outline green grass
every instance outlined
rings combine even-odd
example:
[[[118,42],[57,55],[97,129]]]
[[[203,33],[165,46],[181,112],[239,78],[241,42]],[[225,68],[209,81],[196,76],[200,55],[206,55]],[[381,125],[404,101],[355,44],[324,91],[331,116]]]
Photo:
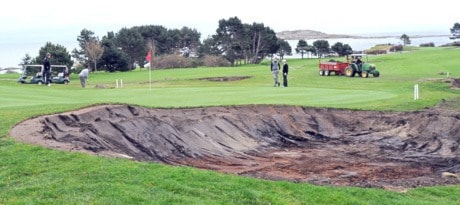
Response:
[[[81,89],[76,73],[71,75],[71,84],[46,86],[16,84],[18,74],[0,74],[0,204],[229,204],[460,204],[460,186],[443,186],[419,188],[400,193],[376,189],[330,187],[280,181],[270,181],[230,175],[187,167],[162,165],[155,163],[137,162],[121,159],[113,159],[76,153],[69,153],[16,142],[8,137],[8,132],[16,123],[35,116],[66,111],[97,104],[125,103],[150,107],[194,107],[257,104],[275,104],[388,111],[417,110],[436,105],[443,99],[450,101],[459,109],[460,90],[450,89],[443,73],[450,72],[450,77],[460,78],[459,49],[449,48],[422,48],[415,51],[369,57],[382,75],[378,78],[349,78],[342,76],[318,76],[317,59],[290,59],[289,88],[274,88],[267,61],[257,65],[250,65],[233,68],[206,68],[155,70],[151,72],[152,82],[150,90],[149,77],[150,72],[145,70],[120,73],[97,72],[90,75],[89,88]],[[199,80],[200,77],[248,76],[252,78],[239,81],[217,82]],[[420,100],[413,100],[413,84],[419,84]],[[123,79],[124,88],[115,88],[116,79]],[[94,89],[95,84],[104,85],[108,89]]]

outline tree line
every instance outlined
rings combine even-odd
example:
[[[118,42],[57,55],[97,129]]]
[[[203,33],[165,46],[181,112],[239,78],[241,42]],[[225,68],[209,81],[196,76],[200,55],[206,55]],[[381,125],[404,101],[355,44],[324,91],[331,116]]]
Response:
[[[100,39],[91,30],[83,29],[77,39],[79,46],[69,53],[64,46],[48,43],[40,49],[38,57],[32,58],[27,53],[20,64],[41,64],[46,53],[51,53],[53,57],[53,64],[64,64],[70,67],[74,64],[73,59],[82,66],[105,70],[110,72],[117,71],[126,71],[134,69],[138,66],[143,67],[147,63],[146,56],[149,51],[152,57],[172,55],[179,56],[185,59],[200,58],[207,56],[215,56],[223,59],[233,66],[239,63],[258,63],[267,56],[280,51],[284,54],[291,55],[291,48],[287,42],[276,37],[276,33],[270,28],[260,23],[244,24],[236,17],[220,20],[215,34],[200,42],[201,34],[197,30],[186,27],[179,29],[168,29],[160,25],[147,25],[121,29],[116,33],[110,31]],[[194,67],[201,63],[195,63]]]
[[[169,61],[192,61],[183,67],[192,67],[202,65],[205,60],[200,61],[195,59],[205,59],[211,57],[227,62],[231,66],[236,66],[240,64],[257,64],[267,57],[278,54],[282,59],[286,55],[292,55],[292,49],[287,41],[277,38],[276,33],[269,27],[261,23],[245,24],[237,16],[219,20],[218,27],[213,35],[209,36],[201,42],[201,34],[195,29],[184,27],[180,29],[168,29],[160,25],[147,25],[121,29],[116,33],[110,31],[100,39],[91,30],[83,29],[77,39],[79,46],[69,53],[62,45],[55,45],[49,42],[39,50],[39,56],[33,58],[27,54],[22,60],[22,64],[43,63],[44,56],[50,52],[53,56],[53,64],[64,64],[71,68],[74,63],[72,58],[83,67],[90,67],[94,70],[99,69],[111,72],[133,70],[138,66],[143,68],[147,61],[146,56],[148,52],[152,58],[166,56],[178,56]],[[305,53],[321,57],[334,52],[341,56],[352,54],[353,50],[348,44],[336,43],[332,46],[325,40],[316,40],[311,46],[304,40],[299,40],[295,49],[296,53],[300,53],[303,59]],[[157,58],[149,66],[165,67],[169,66],[157,62],[164,58]]]

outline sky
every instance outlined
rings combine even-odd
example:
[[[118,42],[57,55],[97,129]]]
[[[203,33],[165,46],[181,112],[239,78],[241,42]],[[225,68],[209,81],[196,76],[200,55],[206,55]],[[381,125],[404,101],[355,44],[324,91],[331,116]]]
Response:
[[[220,20],[237,16],[244,24],[261,23],[277,32],[289,30],[299,30],[306,29],[319,31],[331,34],[395,34],[400,35],[404,33],[413,34],[450,34],[449,30],[456,22],[460,22],[460,1],[447,0],[423,1],[418,2],[397,0],[370,1],[362,0],[328,0],[316,1],[294,0],[273,1],[241,0],[224,1],[196,0],[177,1],[133,0],[128,1],[96,0],[65,1],[45,0],[35,1],[27,0],[14,0],[2,5],[0,12],[0,68],[17,67],[26,53],[33,57],[38,56],[38,50],[48,42],[66,47],[68,52],[78,47],[77,38],[83,28],[94,32],[100,39],[110,31],[117,32],[122,28],[145,25],[162,25],[168,29],[181,28],[185,26],[195,29],[201,33],[202,39],[214,34]]]

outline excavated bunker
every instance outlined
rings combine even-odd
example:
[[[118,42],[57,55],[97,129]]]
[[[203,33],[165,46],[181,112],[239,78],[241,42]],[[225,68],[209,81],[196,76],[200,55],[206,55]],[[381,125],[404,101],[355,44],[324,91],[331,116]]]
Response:
[[[326,185],[392,188],[397,187],[408,188],[422,186],[453,184],[459,184],[458,174],[460,170],[460,112],[433,108],[422,111],[408,112],[356,111],[350,110],[261,105],[176,109],[158,109],[124,105],[101,105],[76,111],[34,118],[18,124],[11,131],[9,135],[19,140],[58,149],[83,152],[115,157],[124,157],[140,161],[151,161],[174,165],[183,165],[247,176],[275,180],[285,180]],[[448,173],[450,177],[443,177],[444,173]]]

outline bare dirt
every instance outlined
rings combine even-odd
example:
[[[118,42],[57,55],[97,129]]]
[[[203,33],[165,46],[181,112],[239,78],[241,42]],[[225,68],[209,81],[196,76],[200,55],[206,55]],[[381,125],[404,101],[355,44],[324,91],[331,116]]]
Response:
[[[222,77],[211,77],[203,78],[199,78],[199,80],[216,81],[224,82],[227,81],[235,81],[244,80],[252,77],[250,76],[224,76]]]
[[[456,78],[452,80],[451,86],[453,89],[457,89],[460,88],[460,78]]]
[[[378,187],[396,190],[402,190],[414,187],[453,184],[459,184],[460,162],[460,111],[438,107],[414,112],[393,112],[359,111],[335,109],[310,108],[291,106],[272,106],[266,105],[173,109],[157,109],[123,105],[101,105],[70,112],[34,118],[18,124],[11,130],[10,135],[20,141],[68,151],[77,151],[105,156],[129,158],[140,161],[151,161],[174,165],[183,165],[247,176],[275,180],[285,180],[325,185],[369,187]]]

